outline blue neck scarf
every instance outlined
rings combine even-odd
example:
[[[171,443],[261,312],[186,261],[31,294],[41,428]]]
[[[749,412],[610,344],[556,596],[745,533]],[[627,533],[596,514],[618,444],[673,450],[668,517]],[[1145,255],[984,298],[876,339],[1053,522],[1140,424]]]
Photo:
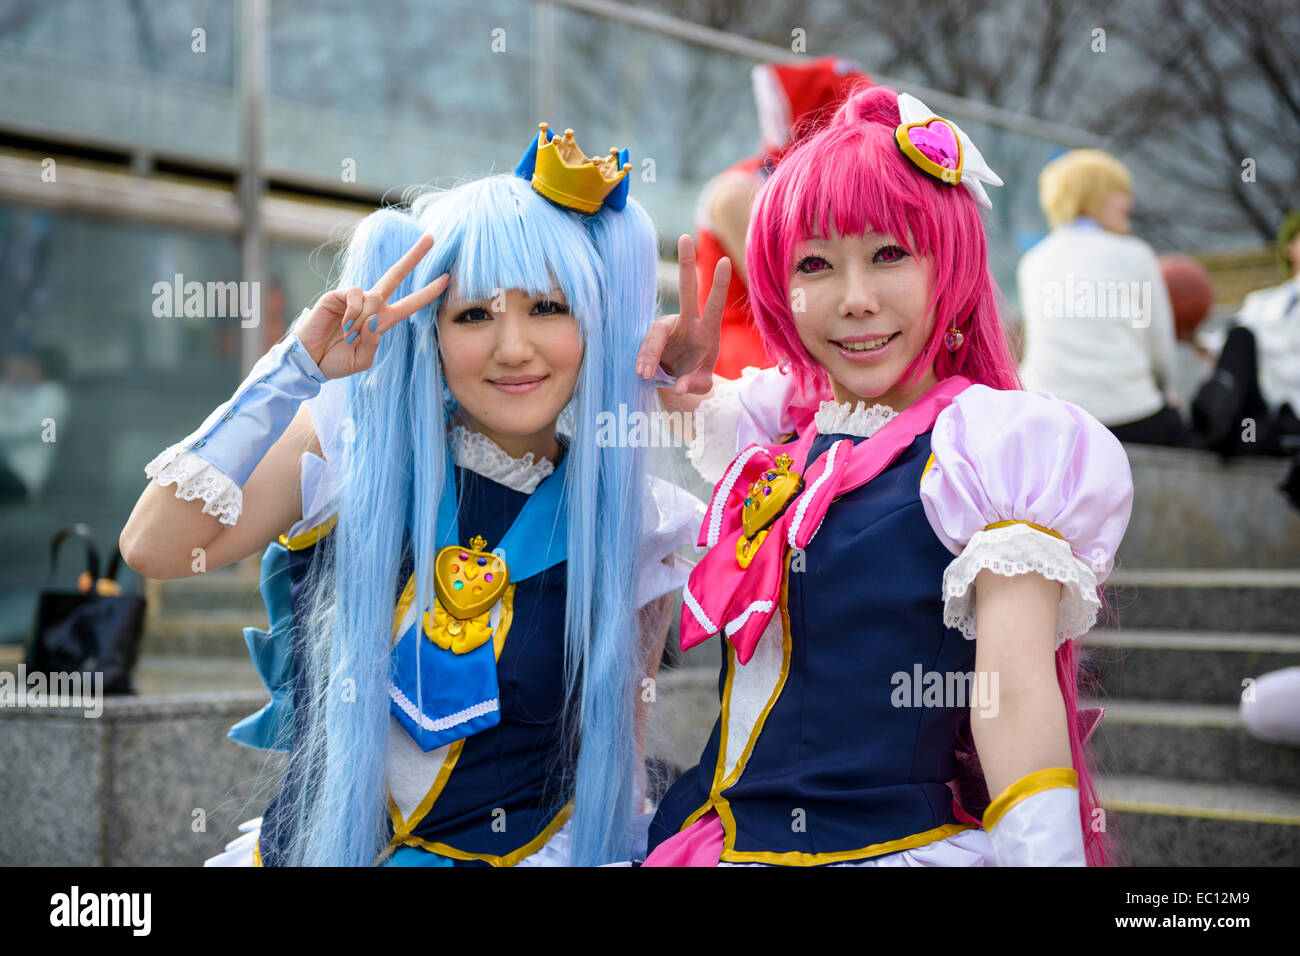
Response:
[[[423,614],[419,612],[393,648],[389,707],[395,718],[426,753],[499,724],[500,712],[494,639],[490,639],[462,655],[439,646],[423,632]],[[503,552],[512,586],[567,560],[567,504],[564,486],[568,457],[565,453],[556,469],[532,492],[501,541],[491,550]],[[449,454],[438,510],[437,549],[464,544],[458,525],[455,468]]]

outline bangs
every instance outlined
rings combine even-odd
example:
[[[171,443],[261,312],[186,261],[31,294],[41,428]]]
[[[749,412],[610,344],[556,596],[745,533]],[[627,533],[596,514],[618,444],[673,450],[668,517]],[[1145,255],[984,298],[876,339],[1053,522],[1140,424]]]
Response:
[[[787,211],[783,233],[793,239],[784,253],[792,256],[794,242],[835,234],[858,237],[869,233],[889,233],[910,252],[926,255],[933,249],[934,237],[930,204],[916,186],[929,187],[897,167],[908,162],[894,144],[859,128],[843,127],[826,130],[823,149],[802,151],[790,157],[791,166],[782,184],[780,203]]]
[[[481,301],[495,298],[502,290],[521,289],[534,296],[562,290],[574,315],[594,320],[599,316],[600,274],[597,249],[579,221],[535,192],[527,182],[511,174],[483,179],[450,193],[434,195],[417,215],[422,225],[437,238],[429,278],[449,271],[453,276],[458,297],[465,301]]]

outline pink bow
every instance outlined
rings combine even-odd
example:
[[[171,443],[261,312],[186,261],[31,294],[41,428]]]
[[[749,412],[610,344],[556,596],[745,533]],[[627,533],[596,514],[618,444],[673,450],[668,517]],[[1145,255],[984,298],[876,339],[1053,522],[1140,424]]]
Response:
[[[937,384],[872,437],[855,445],[850,439],[836,442],[809,467],[804,465],[818,431],[811,422],[793,446],[750,445],[735,458],[716,487],[697,542],[710,550],[692,572],[685,589],[680,631],[680,645],[684,651],[723,631],[736,649],[738,663],[746,665],[779,602],[784,563],[788,548],[805,548],[818,531],[831,500],[873,479],[921,434],[931,429],[939,412],[971,382],[963,376],[952,376]],[[742,509],[749,485],[775,466],[775,456],[783,452],[793,459],[792,469],[803,475],[804,488],[767,529],[767,536],[744,569],[736,558],[736,546],[743,534]]]

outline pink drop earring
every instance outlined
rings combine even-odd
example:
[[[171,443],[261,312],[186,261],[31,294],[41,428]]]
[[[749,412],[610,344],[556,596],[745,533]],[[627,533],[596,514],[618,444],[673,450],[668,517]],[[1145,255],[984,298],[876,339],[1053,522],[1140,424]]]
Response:
[[[946,333],[944,338],[945,344],[950,352],[954,352],[960,348],[964,341],[964,335],[956,327],[956,322],[954,318],[953,327]]]

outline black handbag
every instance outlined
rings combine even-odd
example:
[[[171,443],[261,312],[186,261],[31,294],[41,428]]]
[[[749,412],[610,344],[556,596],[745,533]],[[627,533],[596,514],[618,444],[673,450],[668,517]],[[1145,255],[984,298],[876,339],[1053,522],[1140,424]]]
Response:
[[[60,529],[51,541],[49,580],[39,593],[35,621],[27,655],[27,673],[61,674],[102,672],[104,694],[133,694],[132,676],[143,631],[146,603],[142,595],[123,595],[116,579],[122,555],[116,546],[105,577],[99,577],[99,554],[89,527],[79,523]],[[51,587],[48,582],[55,574],[58,549],[64,540],[74,535],[82,539],[86,552],[86,567],[74,589]]]

